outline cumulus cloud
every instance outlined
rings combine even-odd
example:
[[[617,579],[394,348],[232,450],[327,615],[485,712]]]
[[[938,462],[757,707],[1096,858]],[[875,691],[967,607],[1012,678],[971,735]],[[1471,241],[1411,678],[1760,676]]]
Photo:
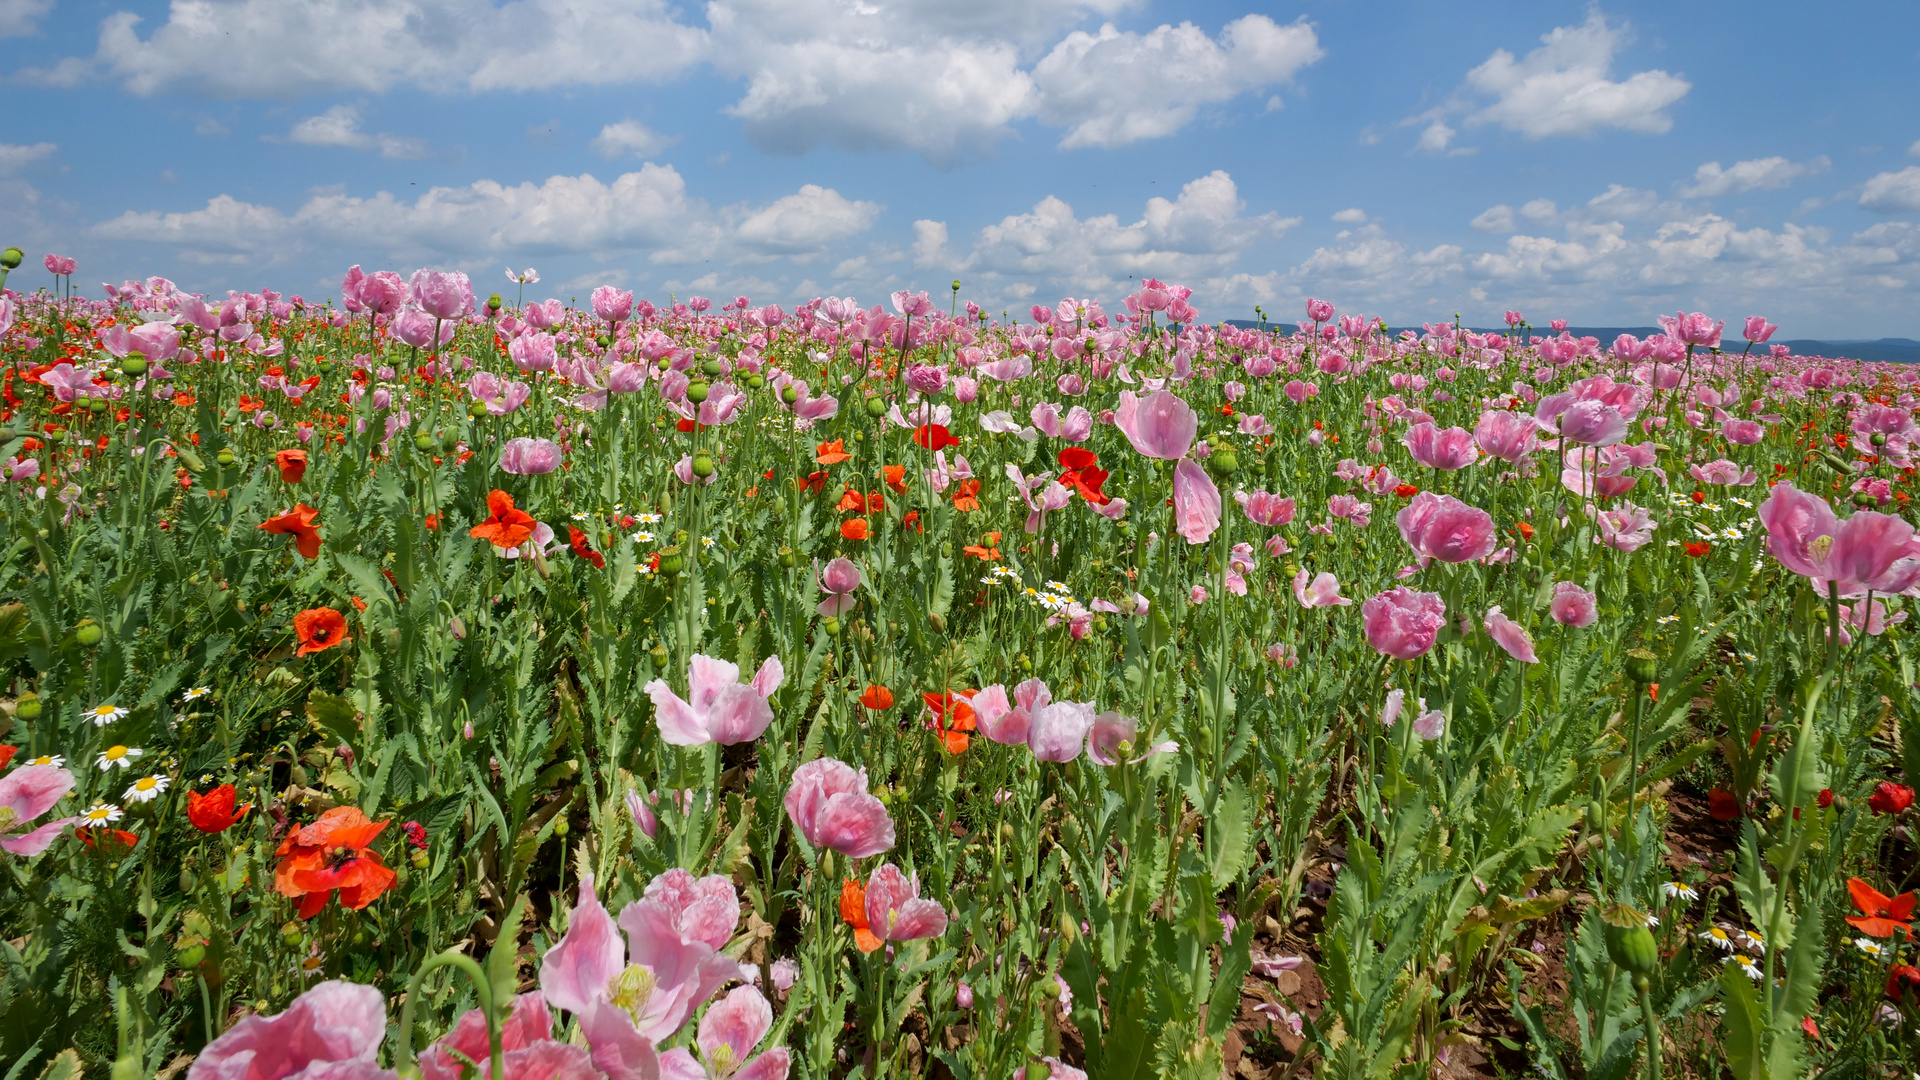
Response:
[[[1469,223],[1470,227],[1476,231],[1494,233],[1509,233],[1515,230],[1515,210],[1509,205],[1502,204],[1492,207],[1471,219]]]
[[[37,32],[39,19],[52,9],[53,0],[0,0],[0,38],[31,35]]]
[[[678,140],[653,131],[638,121],[624,120],[603,127],[589,146],[599,155],[610,160],[625,157],[647,158],[657,154]]]
[[[1693,183],[1682,189],[1681,194],[1693,198],[1737,194],[1755,190],[1772,190],[1786,187],[1802,176],[1827,171],[1831,161],[1824,155],[1805,163],[1797,163],[1779,156],[1742,161],[1723,169],[1718,161],[1703,164],[1696,170]]]
[[[607,183],[587,173],[507,186],[487,179],[462,187],[434,187],[411,202],[383,191],[366,198],[339,191],[318,191],[292,213],[220,195],[198,210],[182,212],[132,211],[90,227],[88,235],[97,239],[165,243],[191,260],[259,264],[284,260],[302,251],[334,247],[379,251],[396,258],[449,259],[578,254],[602,257],[644,253],[655,262],[671,263],[697,258],[743,258],[769,252],[804,254],[825,243],[869,228],[880,209],[876,204],[846,200],[833,190],[810,185],[761,209],[743,205],[720,213],[687,191],[684,179],[671,167],[648,163]]]
[[[10,176],[26,166],[49,156],[58,150],[57,144],[45,141],[28,145],[17,145],[0,143],[0,176]]]
[[[1257,13],[1226,24],[1217,42],[1191,23],[1161,26],[1146,34],[1120,31],[1108,23],[1096,34],[1076,31],[1057,44],[1033,69],[1041,96],[1039,114],[1043,122],[1068,128],[1060,143],[1064,147],[1112,147],[1171,134],[1191,122],[1198,108],[1291,80],[1299,70],[1324,56],[1312,27],[1304,21],[1282,26]],[[1277,97],[1265,105],[1275,109]]]
[[[1330,220],[1336,223],[1357,224],[1365,224],[1369,219],[1364,210],[1357,208],[1348,208],[1337,212],[1331,216]]]
[[[372,134],[360,131],[358,109],[350,105],[336,105],[321,114],[304,118],[296,122],[284,137],[265,137],[273,141],[285,141],[314,147],[341,147],[366,150],[377,149],[384,158],[415,160],[425,157],[426,145],[423,140],[384,133]]]
[[[939,265],[950,260],[951,256],[948,250],[949,234],[946,222],[920,218],[913,223],[915,238],[912,250],[914,266],[925,268]]]
[[[1857,203],[1862,207],[1871,210],[1890,213],[1912,211],[1920,211],[1920,166],[1909,166],[1897,172],[1882,172],[1869,179],[1862,187]]]

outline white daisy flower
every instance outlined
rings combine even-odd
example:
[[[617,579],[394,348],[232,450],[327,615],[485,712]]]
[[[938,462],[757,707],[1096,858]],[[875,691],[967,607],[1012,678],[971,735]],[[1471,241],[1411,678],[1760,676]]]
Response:
[[[662,520],[662,515],[655,513],[642,513],[636,516],[636,520],[642,524],[656,524]]]
[[[1738,497],[1729,497],[1729,501],[1745,508],[1751,509],[1754,504],[1748,500]]]
[[[1868,956],[1877,958],[1883,956],[1885,951],[1883,945],[1871,938],[1861,937],[1854,940],[1855,947]]]
[[[212,693],[211,687],[192,687],[181,694],[183,702],[189,702],[197,700],[201,698],[210,696]]]
[[[124,792],[123,797],[131,802],[149,802],[165,791],[170,783],[170,778],[163,775],[155,774],[140,778]]]
[[[1737,963],[1744,974],[1754,981],[1760,981],[1763,977],[1763,972],[1750,960],[1743,956],[1730,957],[1728,962]]]
[[[129,710],[110,704],[104,704],[88,710],[87,714],[97,727],[103,727],[125,717],[129,714]]]
[[[714,538],[703,536],[702,539],[702,543],[704,547],[710,548],[718,542]]]
[[[63,766],[65,759],[59,755],[43,755],[23,762],[23,765],[51,765],[57,767]]]
[[[1682,899],[1688,901],[1694,901],[1699,899],[1699,895],[1696,890],[1685,884],[1678,881],[1672,881],[1662,886],[1662,890],[1669,899]]]
[[[1733,937],[1724,927],[1715,926],[1698,934],[1700,939],[1724,951],[1731,952],[1735,946]]]
[[[111,804],[97,803],[81,814],[81,819],[88,825],[100,825],[120,820],[124,812],[118,807]]]
[[[143,750],[116,744],[103,751],[97,756],[96,765],[101,771],[110,771],[115,768],[125,769],[131,766],[132,760],[143,756]]]
[[[656,538],[653,533],[642,530],[631,535],[629,539],[634,543],[639,544],[649,544],[654,542]]]
[[[1738,932],[1743,945],[1755,952],[1765,952],[1765,941],[1756,931],[1742,930]]]

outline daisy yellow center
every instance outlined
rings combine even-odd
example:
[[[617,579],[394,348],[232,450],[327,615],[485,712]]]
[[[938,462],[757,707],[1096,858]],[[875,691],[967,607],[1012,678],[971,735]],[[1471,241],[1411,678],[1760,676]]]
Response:
[[[612,1004],[628,1013],[637,1026],[640,1021],[641,1015],[657,983],[655,976],[641,965],[631,964],[610,980],[607,988],[608,998]]]
[[[50,755],[45,755],[31,760],[26,764],[33,765],[48,765],[53,764],[54,758]]]
[[[105,807],[97,807],[87,811],[86,816],[89,820],[96,821],[104,821],[111,820],[111,808]]]
[[[95,715],[100,716],[113,716],[117,711],[116,707],[111,705],[103,705],[98,707],[94,711]]]
[[[157,778],[153,777],[145,777],[135,782],[134,787],[138,790],[143,792],[155,789],[158,783]]]
[[[116,745],[106,750],[102,756],[110,761],[120,760],[126,757],[128,752],[128,748],[122,745]]]

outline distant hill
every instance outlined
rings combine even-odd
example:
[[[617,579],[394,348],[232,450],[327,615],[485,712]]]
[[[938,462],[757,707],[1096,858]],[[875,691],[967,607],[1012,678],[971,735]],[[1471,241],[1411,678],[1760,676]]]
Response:
[[[1848,358],[1872,362],[1920,362],[1920,340],[1909,338],[1884,338],[1875,340],[1854,340],[1776,339],[1768,344],[1786,344],[1797,355]],[[1569,327],[1567,332],[1576,337],[1595,337],[1607,345],[1623,333],[1643,338],[1662,331],[1656,326],[1637,327]],[[1746,344],[1738,337],[1724,340],[1727,352],[1739,352]],[[1255,321],[1234,319],[1226,321],[1235,327],[1252,328],[1259,326]],[[1467,327],[1476,333],[1507,332],[1505,327],[1480,328]],[[1554,336],[1550,332],[1535,328],[1534,337]],[[1420,332],[1420,327],[1397,327],[1389,330],[1395,335],[1405,328]],[[1279,324],[1269,323],[1269,329]]]

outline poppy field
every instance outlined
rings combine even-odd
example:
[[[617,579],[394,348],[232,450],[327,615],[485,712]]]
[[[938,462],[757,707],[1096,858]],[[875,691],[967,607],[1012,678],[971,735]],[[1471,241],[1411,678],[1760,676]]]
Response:
[[[348,272],[336,296],[190,295],[162,277],[83,291],[73,260],[5,253],[0,337],[0,1066],[7,1080],[323,1080],[1184,1077],[1910,1077],[1920,1066],[1920,949],[1914,943],[1920,680],[1906,646],[1920,575],[1913,511],[1920,371],[1790,353],[1763,317],[1661,316],[1662,334],[1600,343],[1508,313],[1506,333],[1441,322],[1406,331],[1314,299],[1289,323],[1230,324],[1187,289],[1148,278],[1133,294],[989,313],[952,289],[769,306],[741,298],[546,298],[529,270],[490,296],[459,272]]]

